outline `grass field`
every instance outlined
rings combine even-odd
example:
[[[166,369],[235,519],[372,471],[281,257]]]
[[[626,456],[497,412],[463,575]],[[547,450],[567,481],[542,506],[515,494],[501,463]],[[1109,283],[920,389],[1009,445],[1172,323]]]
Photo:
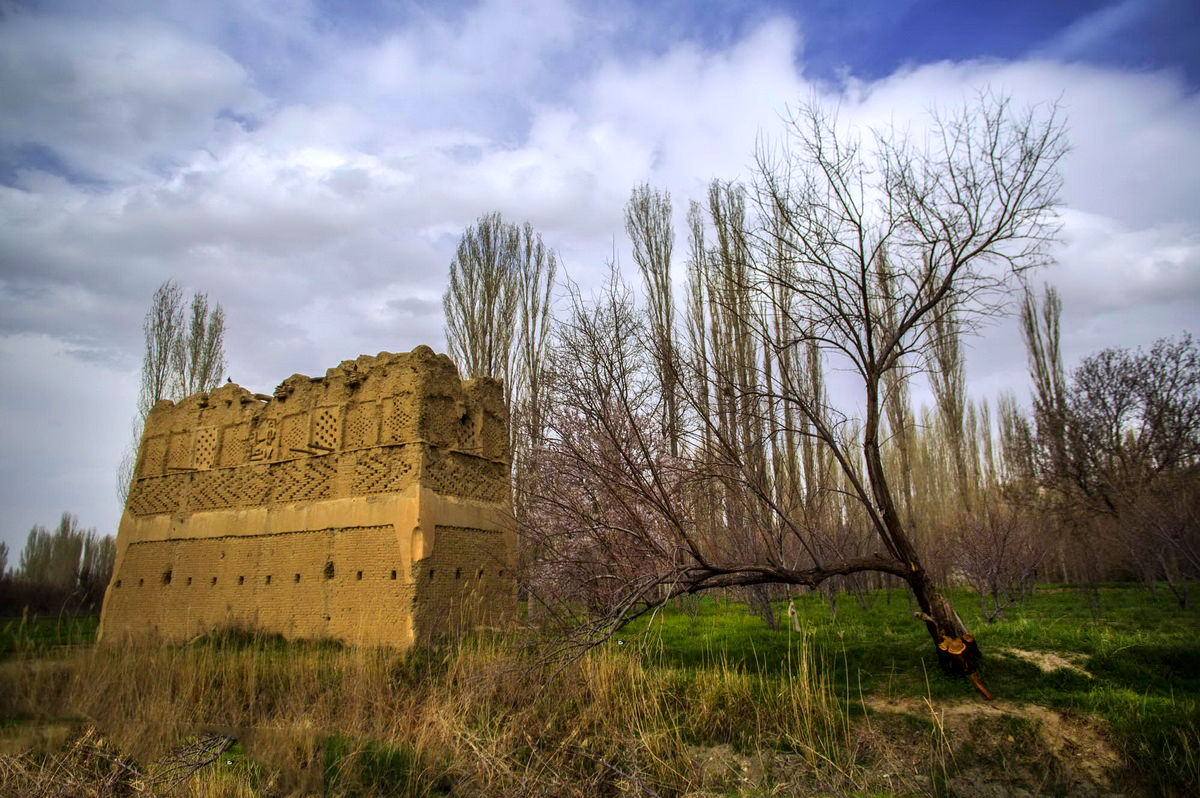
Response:
[[[0,793],[20,794],[53,779],[77,792],[140,788],[196,795],[354,794],[439,795],[803,795],[1192,794],[1200,785],[1200,614],[1136,588],[1103,589],[1099,618],[1077,590],[1046,588],[993,626],[981,623],[971,594],[955,595],[956,604],[987,656],[983,678],[998,700],[986,705],[965,681],[943,676],[933,665],[930,643],[902,591],[874,593],[865,609],[851,596],[842,597],[836,621],[819,595],[797,596],[798,632],[781,609],[777,631],[747,613],[744,605],[704,599],[645,618],[575,663],[541,663],[527,636],[481,639],[410,654],[226,634],[185,646],[93,647],[94,621],[62,619],[0,621]],[[200,768],[211,741],[233,746]]]

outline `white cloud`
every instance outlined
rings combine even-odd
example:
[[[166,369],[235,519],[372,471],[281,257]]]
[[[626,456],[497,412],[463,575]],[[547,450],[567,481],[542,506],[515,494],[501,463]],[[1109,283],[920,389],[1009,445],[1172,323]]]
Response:
[[[126,23],[17,15],[0,27],[0,140],[9,145],[40,145],[52,149],[76,173],[99,180],[134,178],[153,169],[168,169],[180,153],[205,144],[222,124],[221,112],[250,113],[261,106],[241,65],[221,51],[152,22]]]

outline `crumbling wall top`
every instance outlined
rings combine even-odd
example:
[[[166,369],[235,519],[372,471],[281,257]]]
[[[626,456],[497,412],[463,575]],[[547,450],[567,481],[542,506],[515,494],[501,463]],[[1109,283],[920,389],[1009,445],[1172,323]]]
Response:
[[[175,403],[165,399],[156,404],[146,420],[145,437],[179,434],[205,427],[223,427],[245,423],[255,428],[267,421],[325,409],[354,407],[369,403],[383,403],[384,424],[392,442],[424,442],[443,448],[460,450],[497,460],[507,459],[507,434],[500,434],[508,425],[501,383],[488,377],[463,381],[449,356],[435,354],[427,345],[406,353],[381,352],[344,361],[317,378],[295,373],[281,382],[270,395],[256,393],[230,382],[209,392],[194,394]],[[274,458],[323,453],[346,447],[339,439],[337,447],[325,439],[315,451],[279,451]]]

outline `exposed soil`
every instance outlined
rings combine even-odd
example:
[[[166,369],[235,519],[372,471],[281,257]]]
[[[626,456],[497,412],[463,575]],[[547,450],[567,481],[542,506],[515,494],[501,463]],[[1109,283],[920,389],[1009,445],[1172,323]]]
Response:
[[[908,716],[926,729],[923,735],[899,735],[894,744],[884,746],[899,769],[905,767],[905,747],[919,754],[920,736],[931,753],[924,756],[926,772],[942,770],[948,790],[958,796],[992,796],[1052,794],[1066,791],[1069,795],[1102,796],[1127,794],[1117,786],[1124,762],[1107,739],[1107,732],[1101,723],[1037,705],[1001,701],[932,702],[907,698],[867,698],[864,703],[880,719],[881,731],[886,737],[895,730],[886,717]],[[920,762],[908,762],[909,772],[921,772]]]
[[[1079,660],[1083,659],[1082,655],[1060,655],[1052,652],[1032,651],[1015,648],[1001,649],[1001,653],[1008,654],[1032,663],[1046,672],[1062,669],[1070,670],[1090,678],[1091,674],[1078,664]]]

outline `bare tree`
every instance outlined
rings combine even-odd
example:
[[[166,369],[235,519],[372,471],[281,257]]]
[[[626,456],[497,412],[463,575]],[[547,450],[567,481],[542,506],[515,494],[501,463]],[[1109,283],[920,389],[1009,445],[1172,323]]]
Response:
[[[1044,248],[1056,233],[1057,165],[1066,145],[1055,111],[1016,113],[1006,100],[987,95],[950,117],[934,117],[927,147],[898,134],[880,134],[869,152],[818,108],[808,107],[790,119],[784,144],[759,150],[753,200],[757,222],[745,214],[740,188],[715,186],[709,203],[716,244],[705,253],[706,353],[703,372],[683,381],[694,423],[688,428],[693,443],[676,458],[646,423],[645,383],[625,342],[605,337],[614,325],[572,323],[563,341],[573,368],[557,376],[554,405],[563,408],[542,461],[556,471],[560,493],[543,497],[563,518],[547,529],[571,528],[570,545],[600,557],[589,580],[607,585],[605,612],[594,629],[610,629],[672,597],[714,589],[774,583],[815,587],[832,578],[866,572],[892,574],[911,588],[943,668],[973,675],[980,651],[927,568],[894,498],[894,478],[881,455],[885,389],[902,362],[924,362],[940,319],[954,313],[966,331],[1003,309],[1014,276],[1045,261]],[[826,464],[838,473],[805,498],[859,525],[853,547],[829,546],[828,515],[780,503],[771,447],[787,437],[771,434],[790,413],[797,434],[813,445],[803,469],[810,475]],[[861,416],[834,407],[816,380],[827,362],[859,378]],[[805,375],[795,374],[795,358],[780,381],[781,352],[804,352]],[[891,277],[881,282],[876,263],[886,249]],[[776,366],[765,374],[764,348]],[[697,498],[718,495],[716,506]],[[701,439],[708,450],[695,457]]]
[[[193,296],[186,326],[181,326],[173,354],[174,396],[181,398],[212,389],[218,385],[226,370],[226,362],[224,352],[224,310],[219,304],[210,311],[207,295],[197,291]]]
[[[517,319],[518,329],[515,339],[517,349],[514,359],[514,425],[530,445],[537,445],[543,433],[544,400],[543,371],[549,345],[553,317],[552,302],[558,263],[557,254],[543,243],[541,236],[527,221],[521,228],[518,243]]]
[[[961,504],[961,509],[969,513],[971,509],[970,479],[966,446],[967,429],[965,425],[967,410],[964,364],[961,348],[959,325],[954,311],[933,314],[933,322],[927,355],[931,386],[935,397],[938,416],[943,432],[943,443],[947,449],[954,467],[958,500]]]
[[[1021,496],[1028,495],[1032,490],[1035,473],[1034,461],[1035,433],[1028,419],[1022,411],[1014,394],[1010,390],[1000,393],[997,403],[998,429],[1000,450],[999,457],[998,480],[1004,488]]]
[[[511,367],[518,309],[516,285],[518,274],[516,267],[518,241],[517,228],[503,221],[498,212],[480,216],[475,224],[464,231],[450,266],[449,284],[443,298],[447,343],[461,370],[469,377],[489,376],[505,380],[506,391],[511,391]]]
[[[20,554],[18,572],[22,579],[60,589],[73,589],[77,583],[85,536],[94,535],[94,531],[81,529],[75,516],[64,512],[54,532],[36,524],[30,531],[25,545]]]
[[[1033,401],[1034,421],[1039,448],[1035,453],[1040,460],[1038,466],[1044,478],[1053,475],[1057,478],[1065,475],[1067,469],[1066,434],[1066,385],[1061,355],[1060,336],[1061,301],[1053,286],[1046,286],[1041,301],[1029,290],[1025,289],[1021,311],[1022,330],[1028,355],[1029,369],[1034,388]]]
[[[1060,184],[1056,166],[1066,147],[1054,111],[1039,118],[1034,110],[1017,115],[1005,99],[986,95],[951,117],[934,116],[929,146],[921,149],[897,134],[876,134],[874,153],[865,153],[860,142],[838,132],[835,121],[811,106],[789,120],[790,140],[777,150],[760,149],[758,203],[788,221],[791,257],[777,273],[763,275],[767,282],[785,284],[801,298],[794,327],[802,333],[792,345],[811,340],[834,358],[848,364],[861,380],[864,402],[861,471],[810,396],[788,397],[813,424],[816,437],[833,452],[889,558],[900,564],[944,665],[973,673],[979,653],[958,617],[927,573],[900,516],[880,453],[881,391],[886,376],[905,355],[927,353],[938,344],[948,316],[969,329],[981,318],[1002,311],[1013,276],[1045,261],[1045,246],[1055,235],[1054,209]],[[872,266],[885,248],[895,276],[886,293],[879,290]]]
[[[176,382],[175,369],[179,363],[179,348],[184,329],[183,291],[174,280],[167,280],[157,288],[152,298],[150,307],[143,320],[144,351],[136,414],[131,424],[131,440],[123,453],[117,469],[117,488],[119,500],[124,506],[135,472],[140,442],[145,419],[156,403],[171,396]]]
[[[521,226],[504,222],[499,213],[485,214],[464,231],[450,267],[449,283],[443,297],[446,342],[461,371],[468,377],[489,376],[504,381],[508,410],[536,437],[541,405],[541,371],[550,333],[552,298],[558,258],[528,222]]]
[[[87,607],[98,608],[111,575],[115,557],[115,539],[111,536],[100,536],[92,529],[83,529],[74,515],[64,512],[57,527],[51,530],[39,525],[33,526],[20,553],[17,567],[10,577],[20,584],[23,602],[48,610],[72,610]],[[0,574],[5,569],[0,562]]]
[[[125,502],[134,474],[145,419],[156,403],[164,399],[177,400],[193,394],[215,388],[227,369],[224,348],[224,310],[219,304],[210,310],[207,295],[199,292],[194,294],[186,316],[183,289],[173,280],[166,280],[156,290],[143,321],[144,351],[136,415],[131,423],[131,441],[122,456],[117,473],[117,489],[121,503]]]
[[[1116,517],[1163,478],[1190,473],[1200,458],[1200,349],[1186,332],[1177,340],[1159,339],[1148,352],[1109,348],[1086,358],[1071,374],[1069,384],[1061,376],[1046,381],[1039,376],[1040,358],[1030,344],[1034,368],[1038,450],[1037,467],[1042,486],[1079,511]],[[1046,382],[1053,384],[1051,401],[1044,398]]]
[[[1065,380],[1052,423],[1044,423],[1039,416],[1036,464],[1041,487],[1052,498],[1053,506],[1072,528],[1077,527],[1078,547],[1085,556],[1100,550],[1099,538],[1106,537],[1126,552],[1129,561],[1149,582],[1164,578],[1182,604],[1187,604],[1187,582],[1200,576],[1195,563],[1196,515],[1178,502],[1180,497],[1194,496],[1200,483],[1200,349],[1186,332],[1177,339],[1160,339],[1148,350],[1107,349],[1085,359]],[[1093,578],[1099,577],[1099,564],[1093,564]]]
[[[662,399],[662,426],[674,454],[678,455],[679,433],[679,399],[678,395],[679,365],[675,329],[675,307],[670,271],[674,239],[670,193],[654,190],[647,183],[634,188],[625,210],[625,227],[633,245],[633,257],[642,275],[648,306],[649,326]]]
[[[183,291],[173,279],[161,284],[155,292],[143,323],[145,344],[138,407],[139,416],[143,421],[157,402],[170,397],[178,381],[175,370],[180,362],[179,350],[185,327],[183,304]]]
[[[557,256],[528,221],[521,226],[504,222],[498,212],[484,215],[464,231],[450,268],[449,283],[443,296],[446,341],[459,368],[467,377],[489,376],[502,380],[509,420],[509,441],[515,516],[521,525],[527,525],[526,497],[534,487],[529,483],[536,476],[529,464],[545,433],[546,397],[544,374],[553,321],[552,305],[558,262]],[[528,542],[522,541],[518,556],[522,573],[530,557]]]
[[[1047,553],[1047,536],[1034,517],[1022,513],[1014,506],[999,502],[981,508],[975,515],[960,522],[951,543],[956,549],[955,561],[960,573],[979,595],[981,615],[989,624],[1002,617],[1005,609],[1022,600],[1032,592],[1038,573]]]

